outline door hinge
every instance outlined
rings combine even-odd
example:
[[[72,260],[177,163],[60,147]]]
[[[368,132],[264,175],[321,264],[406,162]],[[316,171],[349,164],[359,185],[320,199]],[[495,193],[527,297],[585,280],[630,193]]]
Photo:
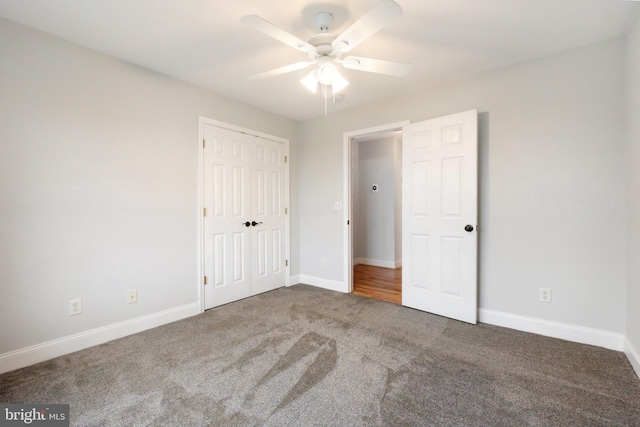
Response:
[[[288,159],[288,158],[285,154],[284,158],[284,162],[287,163]]]
[[[285,266],[288,266],[289,265],[288,260],[289,259],[285,260]]]
[[[288,213],[288,208],[285,207],[285,215],[289,214]]]
[[[207,276],[204,276],[204,281],[203,279],[204,285],[207,285]]]
[[[202,140],[203,148],[204,149],[206,144],[205,139]]]
[[[207,217],[206,216],[206,208],[203,208],[203,216]]]

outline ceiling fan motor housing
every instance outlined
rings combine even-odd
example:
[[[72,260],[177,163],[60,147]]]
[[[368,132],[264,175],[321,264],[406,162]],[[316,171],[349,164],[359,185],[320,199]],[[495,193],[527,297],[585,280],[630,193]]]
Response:
[[[334,50],[332,43],[337,37],[336,35],[329,33],[322,33],[316,35],[309,39],[308,43],[315,47],[315,52],[310,52],[310,56],[314,59],[313,54],[316,54],[316,56],[323,56],[331,54]]]

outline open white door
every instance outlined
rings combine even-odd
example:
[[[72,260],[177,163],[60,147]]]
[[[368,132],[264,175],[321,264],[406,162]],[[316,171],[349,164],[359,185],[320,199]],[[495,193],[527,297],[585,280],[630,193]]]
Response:
[[[464,112],[408,125],[403,128],[403,252],[402,305],[475,324],[477,317],[477,110]]]

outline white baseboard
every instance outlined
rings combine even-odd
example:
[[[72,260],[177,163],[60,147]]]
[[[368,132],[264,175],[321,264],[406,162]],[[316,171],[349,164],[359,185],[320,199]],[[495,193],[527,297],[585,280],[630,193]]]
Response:
[[[299,283],[302,283],[326,289],[340,292],[347,293],[348,291],[347,286],[344,282],[340,281],[335,281],[327,279],[301,274]]]
[[[637,376],[640,378],[640,354],[638,351],[628,339],[629,338],[625,338],[624,351],[632,366]]]
[[[179,320],[201,313],[201,304],[197,302],[155,313],[87,331],[9,352],[0,355],[0,373],[6,372],[28,366],[116,339]]]
[[[389,261],[372,259],[364,258],[355,258],[354,261],[354,265],[362,264],[377,267],[387,268],[394,269],[398,267],[398,261]],[[399,262],[401,266],[401,261],[399,261]]]
[[[300,275],[290,276],[290,282],[289,286],[295,285],[301,283],[300,279]]]
[[[533,318],[485,309],[479,309],[479,318],[480,322],[494,325],[561,339],[586,344],[602,347],[618,351],[624,351],[624,335],[617,333],[585,327]]]

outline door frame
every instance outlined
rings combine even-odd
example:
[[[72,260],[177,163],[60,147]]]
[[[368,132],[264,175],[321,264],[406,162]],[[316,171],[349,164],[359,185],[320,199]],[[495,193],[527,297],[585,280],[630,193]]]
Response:
[[[397,131],[402,131],[404,127],[410,124],[410,120],[398,122],[347,132],[343,134],[343,232],[343,246],[345,249],[343,253],[344,279],[342,292],[349,293],[353,292],[353,233],[351,225],[352,200],[351,191],[351,158],[352,140],[359,137],[369,136]]]
[[[285,254],[286,260],[290,261],[290,218],[291,214],[290,209],[290,153],[290,142],[288,139],[271,135],[239,126],[201,116],[199,116],[198,129],[198,167],[197,190],[197,208],[196,212],[197,220],[197,270],[198,274],[197,279],[197,294],[200,305],[200,313],[205,311],[204,285],[203,281],[204,277],[205,250],[204,227],[204,165],[204,126],[209,125],[281,143],[285,144],[285,152],[288,159],[285,165],[285,207],[287,210],[286,219]],[[285,286],[290,286],[291,276],[290,278],[291,266],[289,261],[285,266]]]

